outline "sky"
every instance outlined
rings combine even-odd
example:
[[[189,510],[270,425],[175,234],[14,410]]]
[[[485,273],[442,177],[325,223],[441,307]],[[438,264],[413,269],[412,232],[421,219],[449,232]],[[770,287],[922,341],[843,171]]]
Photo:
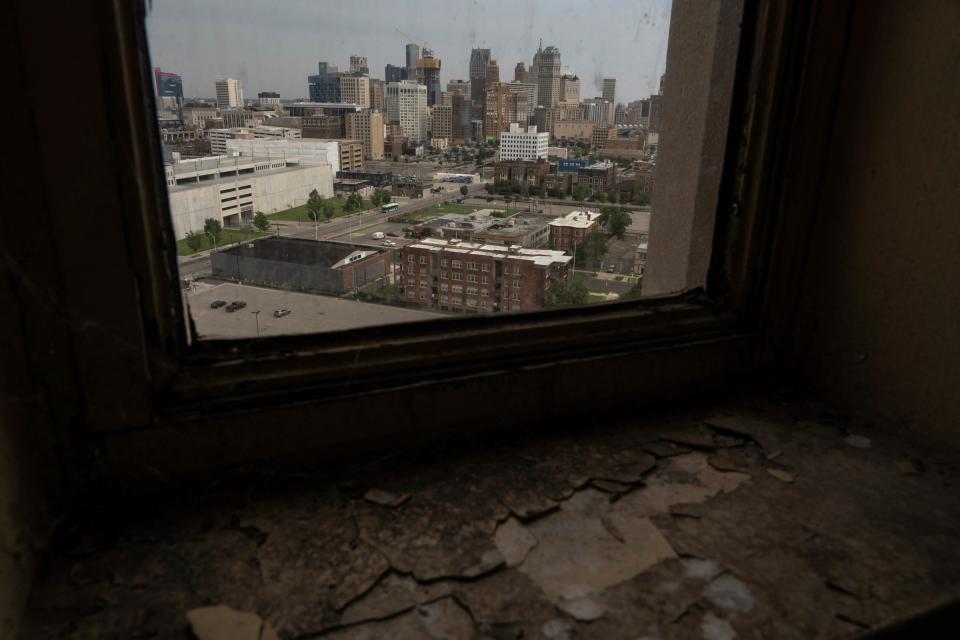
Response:
[[[317,72],[317,61],[326,61],[345,71],[351,54],[367,56],[371,77],[382,79],[386,63],[403,66],[405,46],[408,42],[429,46],[442,61],[441,82],[467,78],[471,47],[489,47],[500,68],[501,80],[512,80],[516,62],[523,61],[528,69],[539,42],[560,48],[562,68],[581,77],[581,98],[599,96],[602,77],[617,78],[616,100],[624,103],[654,94],[665,67],[671,0],[295,0],[151,0],[147,23],[152,65],[182,75],[186,97],[214,97],[214,80],[227,76],[243,81],[245,98],[255,98],[258,91],[278,91],[285,100],[307,96],[306,76]]]

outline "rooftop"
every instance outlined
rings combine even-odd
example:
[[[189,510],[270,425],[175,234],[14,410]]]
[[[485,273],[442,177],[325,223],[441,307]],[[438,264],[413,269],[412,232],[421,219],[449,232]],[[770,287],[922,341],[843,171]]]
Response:
[[[297,238],[267,237],[239,246],[235,246],[221,252],[235,255],[239,253],[239,257],[307,265],[324,268],[337,269],[357,260],[382,252],[380,248],[364,245],[327,241],[319,241]]]
[[[600,216],[599,212],[583,211],[573,211],[565,216],[559,217],[548,223],[552,226],[579,228],[587,228],[596,222]]]
[[[464,254],[489,256],[497,258],[510,258],[531,261],[540,266],[549,266],[556,263],[568,264],[573,259],[562,251],[542,249],[527,249],[514,245],[508,248],[500,245],[490,245],[432,238],[428,238],[408,247],[418,249],[424,249],[432,251],[445,251]]]

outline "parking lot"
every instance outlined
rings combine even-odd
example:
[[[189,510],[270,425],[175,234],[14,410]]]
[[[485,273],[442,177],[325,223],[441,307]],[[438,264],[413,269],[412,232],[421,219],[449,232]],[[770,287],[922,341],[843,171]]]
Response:
[[[196,284],[192,291],[187,292],[187,299],[196,328],[202,338],[246,338],[258,336],[266,336],[333,331],[368,326],[427,320],[444,317],[438,313],[367,303],[327,296],[270,289],[241,284],[205,280]],[[245,300],[247,307],[230,313],[223,307],[212,309],[209,304],[216,300],[230,301]],[[289,309],[292,313],[280,318],[273,317],[276,309]]]

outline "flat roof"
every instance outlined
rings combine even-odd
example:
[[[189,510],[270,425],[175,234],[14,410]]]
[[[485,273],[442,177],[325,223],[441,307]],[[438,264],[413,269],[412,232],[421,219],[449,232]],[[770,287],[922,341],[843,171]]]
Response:
[[[600,216],[599,212],[581,211],[573,211],[565,216],[559,217],[548,223],[552,226],[578,228],[586,228],[593,224]]]
[[[407,247],[435,251],[445,251],[470,255],[478,255],[499,258],[512,258],[530,261],[541,266],[546,266],[559,262],[566,264],[572,260],[572,256],[567,256],[563,251],[542,249],[533,249],[519,248],[515,250],[498,245],[492,245],[464,242],[451,242],[447,240],[428,238]]]
[[[293,164],[282,167],[267,169],[239,175],[222,176],[218,173],[212,174],[206,174],[215,176],[214,178],[193,182],[168,186],[168,191],[177,191],[195,188],[199,188],[226,181],[234,181],[238,179],[249,179],[267,177],[283,173],[311,169],[324,165],[318,165],[304,166],[297,164]]]
[[[361,260],[378,253],[383,253],[383,249],[375,246],[331,241],[318,241],[307,239],[270,236],[229,248],[221,252],[233,255],[239,253],[240,257],[329,268],[340,268],[350,263],[349,259],[359,254]]]

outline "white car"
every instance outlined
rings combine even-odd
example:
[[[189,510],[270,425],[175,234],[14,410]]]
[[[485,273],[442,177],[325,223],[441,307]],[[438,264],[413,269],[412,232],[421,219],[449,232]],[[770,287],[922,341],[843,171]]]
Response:
[[[382,246],[393,247],[397,246],[397,242],[388,239],[383,241]]]
[[[377,240],[385,238],[384,237],[384,233],[379,231],[372,234],[372,238]]]

